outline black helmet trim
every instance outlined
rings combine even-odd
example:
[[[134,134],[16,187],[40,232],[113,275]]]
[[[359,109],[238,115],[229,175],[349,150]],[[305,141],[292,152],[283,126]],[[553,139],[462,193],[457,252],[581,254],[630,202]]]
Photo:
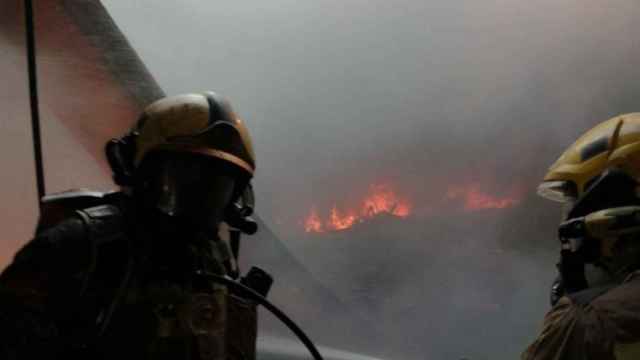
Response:
[[[209,127],[213,126],[216,122],[221,121],[231,123],[233,119],[230,119],[231,112],[225,100],[216,94],[212,92],[205,92],[204,95],[207,101],[209,108]]]
[[[640,205],[640,200],[636,194],[636,190],[638,183],[635,179],[619,169],[615,168],[608,170],[595,180],[588,189],[576,202],[568,214],[567,219],[571,219],[584,216],[590,213],[608,208],[637,205]]]

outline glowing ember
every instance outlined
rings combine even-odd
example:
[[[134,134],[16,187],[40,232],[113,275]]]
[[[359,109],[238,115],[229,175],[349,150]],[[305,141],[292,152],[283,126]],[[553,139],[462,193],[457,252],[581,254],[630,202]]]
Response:
[[[350,228],[355,224],[380,215],[385,214],[403,218],[410,215],[412,206],[407,200],[401,199],[395,193],[392,188],[387,185],[370,185],[368,193],[359,206],[360,211],[346,210],[340,210],[335,204],[331,210],[328,219],[323,222],[314,206],[305,221],[305,231],[319,233],[327,230],[338,231]]]
[[[520,200],[514,197],[496,197],[485,193],[479,190],[477,184],[465,187],[452,187],[448,189],[447,196],[448,199],[462,199],[464,202],[464,208],[471,211],[475,210],[490,209],[502,209],[511,207],[517,205]]]
[[[401,203],[398,203],[394,209],[392,213],[393,215],[404,218],[405,217],[409,216],[411,211],[411,208],[409,204],[405,202]]]

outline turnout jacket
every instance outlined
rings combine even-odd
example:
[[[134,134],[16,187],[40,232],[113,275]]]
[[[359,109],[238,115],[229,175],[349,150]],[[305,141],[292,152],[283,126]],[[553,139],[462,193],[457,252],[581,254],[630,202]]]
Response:
[[[192,277],[193,273],[151,264],[136,248],[136,238],[142,236],[127,220],[122,205],[105,204],[73,211],[71,215],[51,226],[40,225],[36,236],[16,254],[13,261],[0,276],[0,358],[8,360],[39,359],[130,359],[179,360],[254,359],[257,324],[256,305],[250,301],[228,291],[225,287]],[[215,243],[193,254],[206,272],[219,266],[219,259],[215,254]],[[185,247],[185,251],[193,253],[193,248]]]
[[[640,272],[634,272],[624,282],[616,286],[589,289],[561,298],[545,317],[542,331],[536,340],[522,355],[521,360],[621,360],[640,359]]]

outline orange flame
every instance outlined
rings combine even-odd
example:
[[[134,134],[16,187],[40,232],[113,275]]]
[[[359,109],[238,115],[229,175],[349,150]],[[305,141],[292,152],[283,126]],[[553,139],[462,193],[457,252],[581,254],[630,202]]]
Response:
[[[319,233],[327,230],[338,231],[350,228],[356,224],[377,216],[383,214],[389,214],[398,217],[404,218],[411,214],[412,205],[409,201],[399,198],[390,186],[386,185],[370,185],[368,195],[362,200],[359,212],[350,210],[340,210],[335,204],[331,210],[328,218],[324,223],[318,215],[317,211],[314,206],[305,221],[305,231]]]
[[[513,207],[519,203],[519,199],[515,197],[496,197],[483,192],[479,190],[477,185],[473,184],[465,187],[450,187],[447,192],[447,199],[462,199],[464,202],[464,209],[469,211],[488,209],[501,209]]]
[[[404,218],[409,216],[411,212],[411,207],[409,203],[405,202],[401,202],[396,205],[392,213],[394,215],[398,217]]]
[[[358,207],[353,208],[341,209],[336,205],[333,206],[325,220],[319,215],[315,205],[311,210],[304,223],[304,230],[309,233],[320,233],[328,231],[339,231],[351,228],[356,224],[364,222],[369,219],[385,214],[401,218],[406,218],[412,214],[412,203],[398,196],[390,185],[380,184],[369,185],[368,192]],[[449,186],[443,200],[460,200],[465,210],[470,211],[475,211],[487,209],[503,209],[512,207],[520,203],[520,197],[514,194],[502,197],[491,195],[481,190],[478,184],[471,184],[462,186]]]
[[[327,228],[338,231],[338,230],[342,230],[347,229],[353,226],[357,219],[356,215],[350,214],[342,215],[335,205],[334,205],[331,211],[330,218],[327,224]]]
[[[405,217],[409,215],[411,206],[407,201],[401,201],[389,186],[385,185],[370,185],[369,194],[365,199],[363,204],[362,215],[368,218],[375,216],[379,214],[386,213],[401,217]]]
[[[315,207],[312,207],[310,215],[307,218],[305,222],[305,231],[308,232],[317,232],[319,233],[324,231],[323,228],[322,222],[319,216]]]

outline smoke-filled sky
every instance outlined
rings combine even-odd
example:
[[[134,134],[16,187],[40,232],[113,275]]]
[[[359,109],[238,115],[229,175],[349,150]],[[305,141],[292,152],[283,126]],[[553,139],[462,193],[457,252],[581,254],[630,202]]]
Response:
[[[590,125],[619,113],[636,110],[633,93],[638,89],[636,60],[640,54],[634,26],[640,7],[635,1],[501,1],[342,1],[184,1],[179,4],[150,1],[103,1],[164,89],[170,94],[213,89],[228,97],[248,123],[255,138],[259,169],[256,182],[262,211],[287,224],[312,204],[326,202],[327,195],[342,199],[373,181],[390,181],[427,203],[450,182],[478,181],[495,193],[517,186],[530,191],[559,152]]]
[[[437,0],[313,0],[231,1],[185,0],[179,2],[102,0],[104,4],[163,89],[170,95],[212,89],[228,97],[250,128],[257,153],[258,172],[255,180],[260,214],[303,265],[347,307],[358,309],[360,316],[381,328],[387,349],[378,354],[381,344],[369,343],[371,355],[390,355],[398,359],[513,359],[536,332],[546,306],[548,284],[553,276],[555,205],[533,200],[533,192],[548,165],[581,133],[598,122],[621,113],[638,111],[635,95],[640,91],[640,43],[635,35],[640,6],[635,0],[595,1]],[[82,144],[82,140],[91,137],[92,110],[101,115],[98,124],[114,134],[135,120],[133,106],[112,96],[108,79],[89,65],[91,53],[75,58],[58,49],[47,49],[42,91],[48,189],[55,192],[70,187],[109,187],[104,166],[96,166],[92,157],[102,144]],[[4,172],[0,178],[7,201],[3,225],[11,236],[27,237],[34,220],[32,171],[26,97],[0,88],[0,104],[11,104],[1,125],[4,154]],[[313,206],[326,213],[332,205],[350,206],[374,183],[391,184],[399,194],[412,200],[414,215],[405,222],[378,223],[347,233],[309,236],[302,231],[301,222]],[[443,201],[449,189],[471,185],[496,197],[517,195],[520,202],[514,209],[469,214]],[[16,85],[25,74],[16,40],[0,38],[0,61],[5,79]],[[96,86],[84,89],[85,94],[110,94],[86,97],[100,102],[99,109],[67,99],[63,90],[76,78]],[[71,130],[64,123],[64,115],[78,116],[79,107],[91,126]],[[330,339],[331,324],[311,326],[320,339]],[[9,250],[27,239],[7,239]],[[3,252],[0,259],[5,263],[11,254]],[[367,346],[348,349],[367,352]]]

